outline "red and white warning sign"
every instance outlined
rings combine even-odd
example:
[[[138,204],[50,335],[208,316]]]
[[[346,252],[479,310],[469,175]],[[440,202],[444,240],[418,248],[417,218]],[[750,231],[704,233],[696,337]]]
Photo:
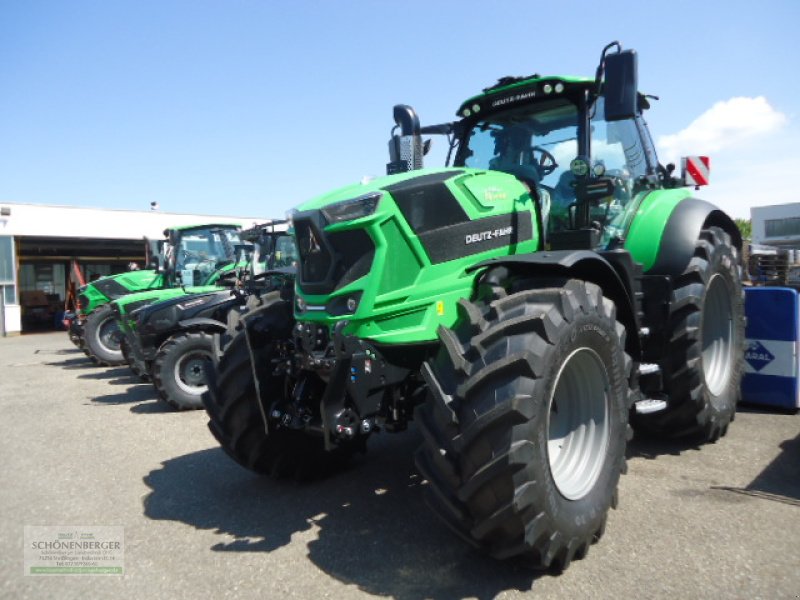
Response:
[[[695,186],[703,186],[709,184],[710,176],[710,157],[706,156],[691,156],[682,158],[682,166],[683,178],[686,185]]]

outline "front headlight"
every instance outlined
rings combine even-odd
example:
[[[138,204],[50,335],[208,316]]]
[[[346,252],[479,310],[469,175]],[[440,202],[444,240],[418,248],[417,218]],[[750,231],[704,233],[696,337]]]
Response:
[[[371,215],[376,211],[382,194],[381,192],[373,192],[354,199],[338,202],[320,209],[323,215],[324,215],[329,224],[333,224],[353,220]]]

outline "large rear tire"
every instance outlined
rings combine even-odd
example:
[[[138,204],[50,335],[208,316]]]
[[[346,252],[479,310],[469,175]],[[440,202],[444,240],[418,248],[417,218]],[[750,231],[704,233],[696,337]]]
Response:
[[[341,447],[331,452],[325,450],[323,437],[301,431],[279,428],[273,425],[267,434],[256,391],[254,372],[244,330],[238,332],[225,349],[216,370],[208,369],[208,390],[203,396],[203,403],[209,416],[209,428],[226,453],[235,461],[247,469],[277,478],[288,477],[303,479],[323,476],[341,467],[352,454],[351,448]],[[291,303],[277,298],[273,298],[260,309],[258,316],[248,320],[247,326],[250,333],[262,397],[271,401],[284,398],[292,387],[285,375],[276,373],[275,365],[283,360],[283,354],[290,344],[291,332],[294,322]]]
[[[125,364],[125,359],[120,348],[119,328],[114,314],[109,305],[104,305],[91,313],[86,319],[84,340],[85,342],[84,351],[96,364],[104,366],[116,366]]]
[[[177,334],[169,338],[161,345],[151,367],[151,376],[159,398],[177,410],[203,409],[202,395],[207,389],[207,372],[206,365],[212,362],[215,349],[213,335],[200,331]]]
[[[736,406],[740,398],[740,387],[744,361],[744,307],[739,256],[729,234],[715,226],[701,231],[694,254],[685,272],[676,279],[668,318],[666,355],[662,365],[665,391],[669,397],[668,409],[655,413],[635,416],[633,423],[637,430],[664,437],[694,435],[705,441],[713,442],[726,434],[730,422],[734,419]]]
[[[531,567],[564,569],[574,559],[583,557],[591,544],[603,534],[608,508],[616,505],[618,479],[624,468],[630,393],[631,360],[624,351],[626,330],[616,319],[616,307],[595,284],[570,279],[557,286],[518,292],[485,305],[462,301],[460,317],[452,330],[440,328],[441,349],[435,360],[422,366],[429,388],[428,401],[416,410],[425,441],[416,456],[418,468],[429,483],[432,508],[462,537],[498,558],[520,556]]]

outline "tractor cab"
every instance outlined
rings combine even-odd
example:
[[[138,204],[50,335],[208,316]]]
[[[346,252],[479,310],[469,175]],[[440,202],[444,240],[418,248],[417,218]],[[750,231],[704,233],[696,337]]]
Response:
[[[241,246],[239,226],[228,224],[213,224],[208,225],[169,229],[164,232],[167,239],[164,268],[168,276],[181,285],[186,286],[200,286],[212,284],[219,276],[219,271],[233,265],[237,260],[237,246]]]
[[[600,249],[618,244],[637,204],[634,200],[644,191],[669,186],[657,159],[653,143],[641,113],[648,106],[646,97],[637,91],[636,53],[613,43],[605,48],[595,78],[547,77],[536,74],[526,77],[504,77],[478,95],[465,101],[457,111],[460,120],[446,125],[420,127],[412,109],[395,110],[395,118],[403,134],[394,138],[392,158],[399,156],[407,160],[388,164],[391,170],[397,170],[398,165],[414,168],[422,161],[414,152],[423,151],[427,144],[413,139],[427,133],[447,133],[450,139],[450,155],[454,155],[453,166],[505,172],[523,182],[539,206],[543,243],[551,249]]]

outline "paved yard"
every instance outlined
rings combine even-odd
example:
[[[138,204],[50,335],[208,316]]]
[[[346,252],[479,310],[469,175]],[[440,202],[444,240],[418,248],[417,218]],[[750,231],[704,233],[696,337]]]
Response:
[[[703,448],[636,440],[629,446],[629,473],[622,478],[619,509],[611,513],[605,538],[561,576],[534,575],[511,564],[494,562],[463,546],[424,505],[422,483],[413,466],[412,453],[420,438],[413,432],[397,436],[382,434],[371,439],[370,452],[338,476],[311,484],[278,483],[260,478],[235,465],[218,447],[208,431],[204,412],[173,413],[156,400],[152,387],[133,378],[126,368],[96,368],[59,333],[0,339],[0,458],[0,598],[350,598],[376,596],[413,600],[419,598],[800,598],[800,416],[742,409],[726,438]],[[115,525],[125,527],[125,576],[23,576],[23,527],[27,525]]]

